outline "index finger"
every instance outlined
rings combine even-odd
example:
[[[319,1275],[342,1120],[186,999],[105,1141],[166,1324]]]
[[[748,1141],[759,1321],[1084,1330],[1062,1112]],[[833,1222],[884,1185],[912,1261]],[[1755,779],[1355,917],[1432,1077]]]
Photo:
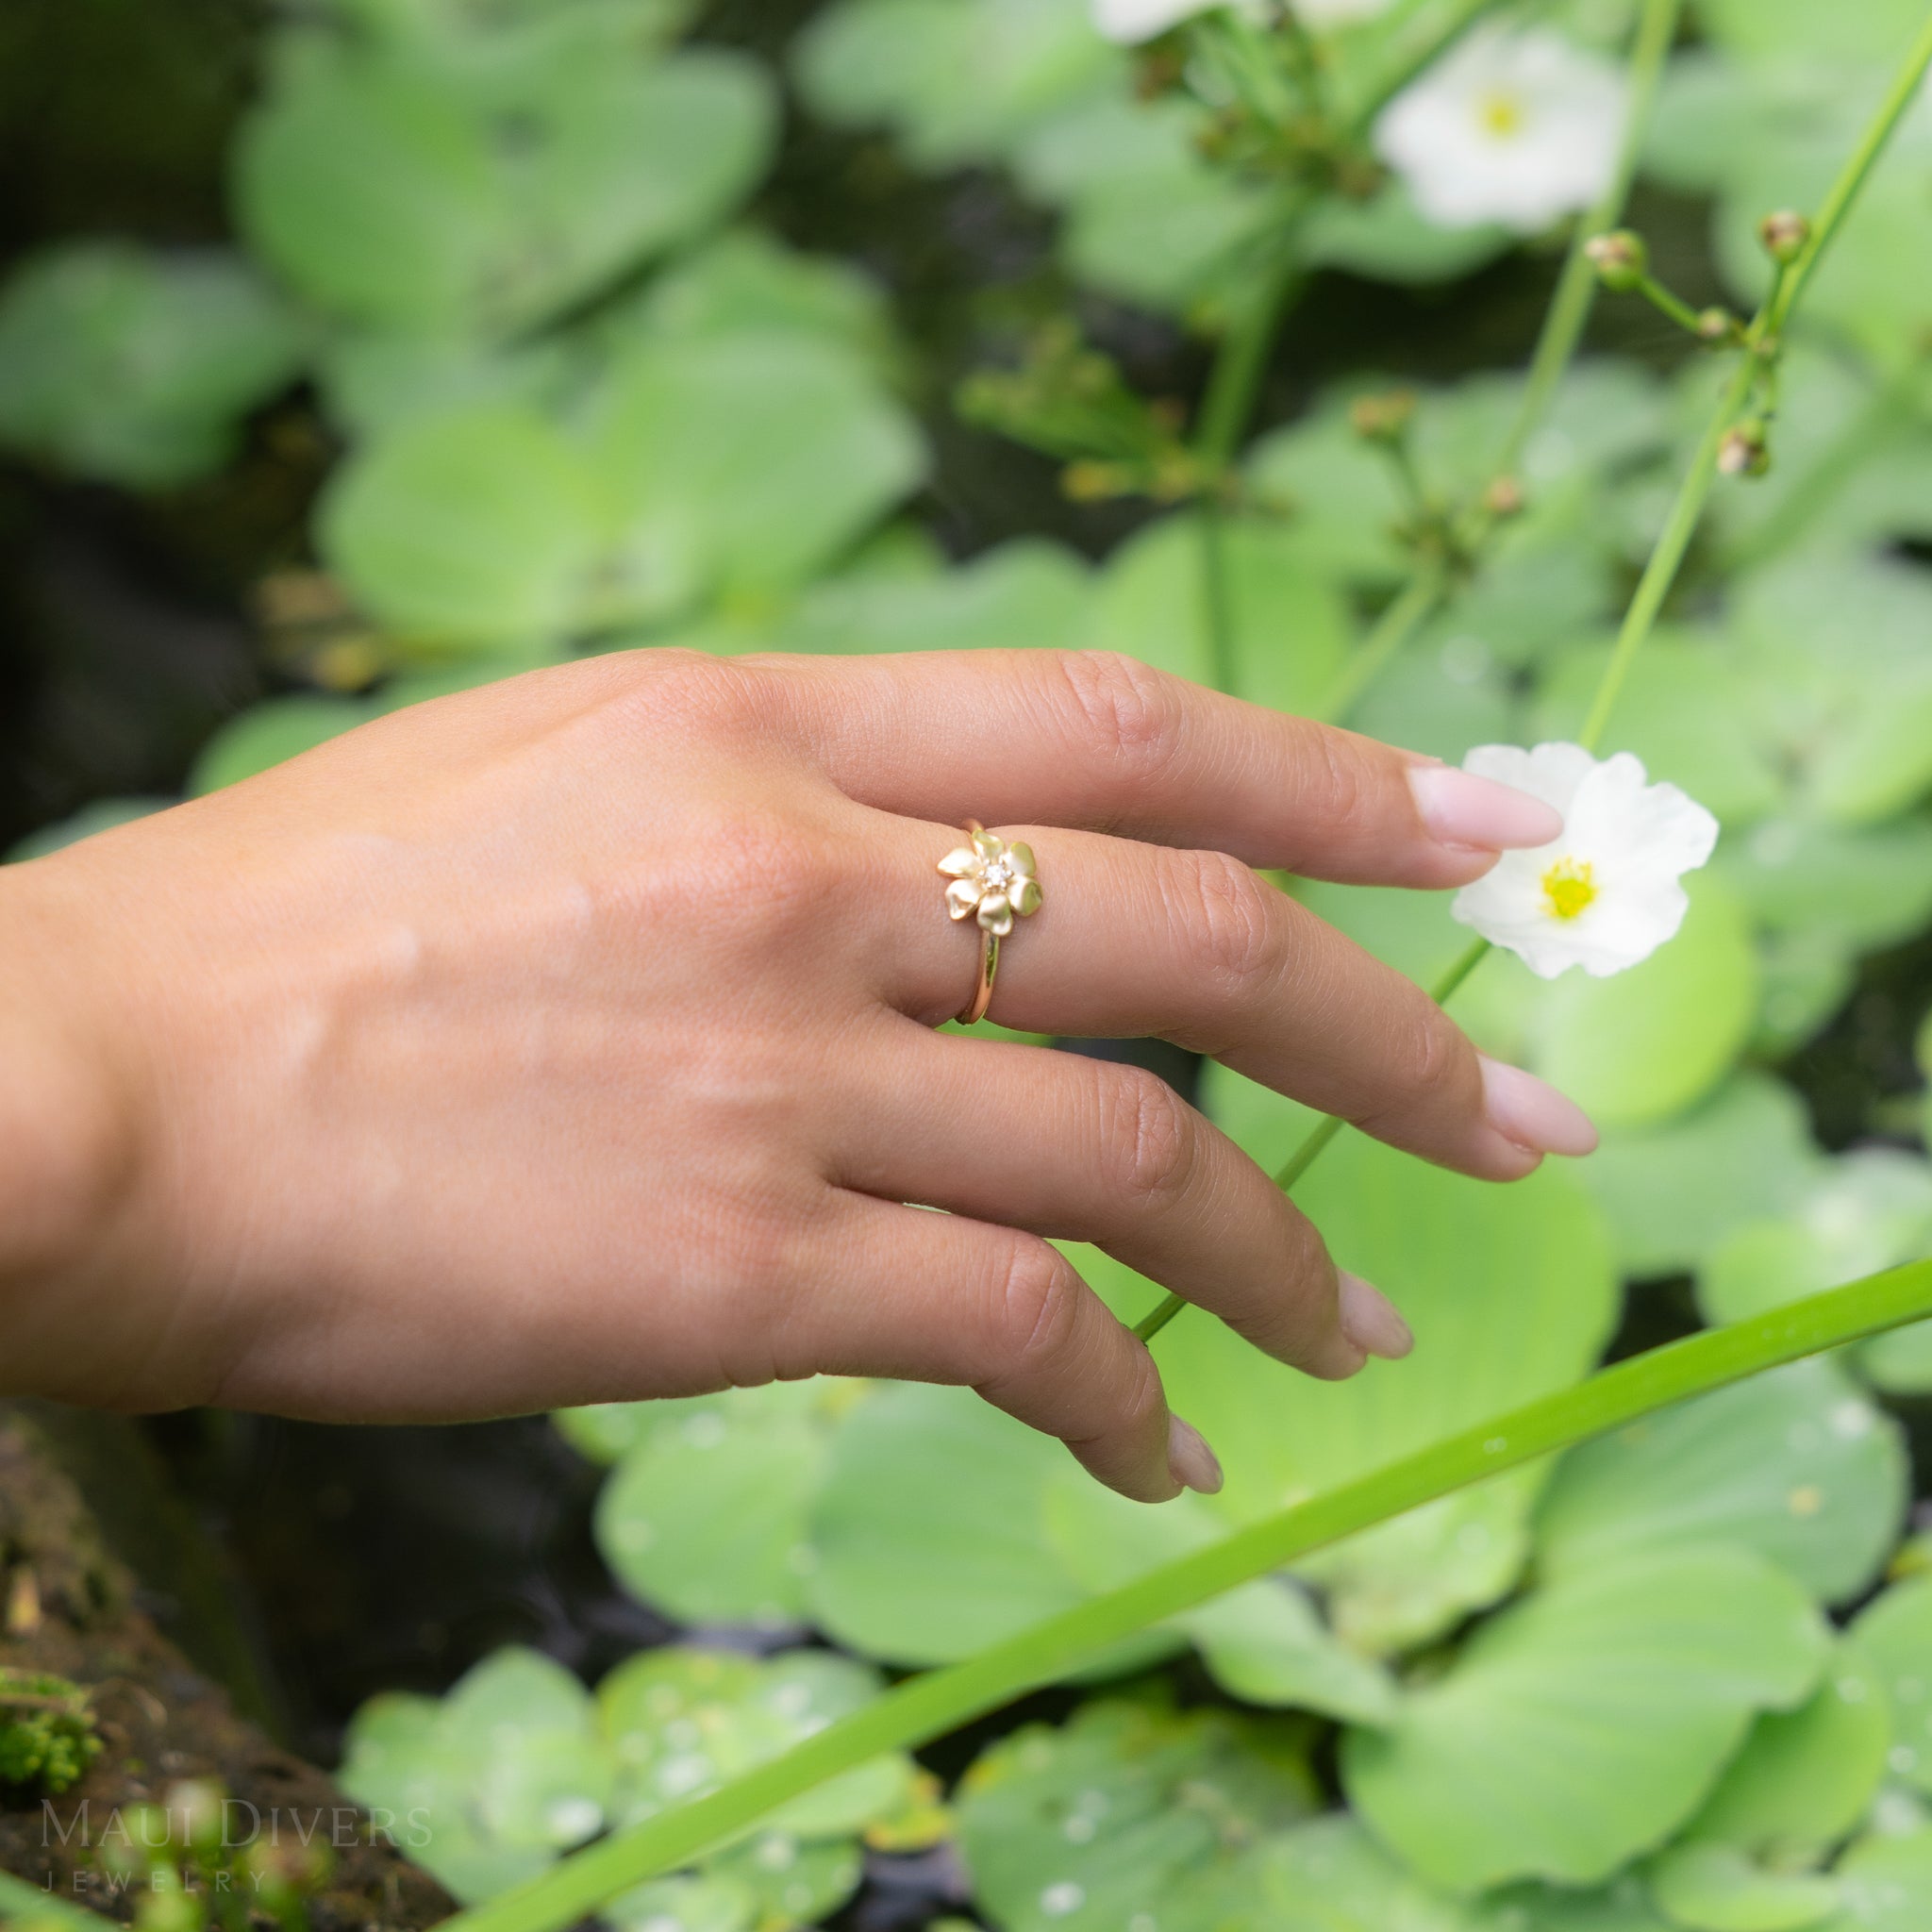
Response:
[[[1042,823],[1124,834],[1149,841],[1223,851],[1252,865],[1344,882],[1446,889],[1480,876],[1502,850],[1541,846],[1561,835],[1561,816],[1526,793],[1347,731],[1239,701],[1111,652],[1003,650],[841,658],[766,656],[736,660],[759,673],[836,784],[858,802],[918,820]]]

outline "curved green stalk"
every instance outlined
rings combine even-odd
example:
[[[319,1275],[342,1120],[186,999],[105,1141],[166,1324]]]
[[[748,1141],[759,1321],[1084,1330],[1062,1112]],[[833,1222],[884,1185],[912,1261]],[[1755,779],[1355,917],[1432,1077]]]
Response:
[[[1932,1315],[1932,1261],[1920,1261],[1796,1303],[1730,1327],[1710,1330],[1618,1364],[1571,1389],[1507,1411],[1307,1502],[1268,1517],[1219,1541],[1020,1632],[962,1663],[910,1678],[883,1697],[708,1795],[690,1801],[578,1853],[526,1886],[444,1921],[445,1932],[557,1932],[634,1885],[674,1870],[741,1835],[779,1806],[887,1752],[916,1747],[1063,1676],[1122,1641],[1347,1537],[1499,1473],[1524,1465],[1666,1407],[1784,1364]]]

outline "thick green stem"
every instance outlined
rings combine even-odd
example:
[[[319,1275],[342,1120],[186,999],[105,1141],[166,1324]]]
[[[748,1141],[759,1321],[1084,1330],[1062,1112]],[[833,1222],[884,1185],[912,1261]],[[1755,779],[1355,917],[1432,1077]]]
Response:
[[[912,1749],[1063,1676],[1128,1638],[1330,1544],[1485,1478],[1531,1462],[1666,1407],[1784,1364],[1932,1315],[1932,1262],[1918,1262],[1799,1302],[1747,1322],[1700,1334],[1607,1369],[1576,1387],[1499,1415],[1306,1503],[1270,1516],[1223,1540],[1023,1631],[966,1661],[908,1680],[885,1696],[709,1795],[691,1801],[580,1852],[535,1881],[444,1922],[445,1932],[557,1932],[631,1887],[674,1870],[740,1835],[779,1806],[889,1751]]]

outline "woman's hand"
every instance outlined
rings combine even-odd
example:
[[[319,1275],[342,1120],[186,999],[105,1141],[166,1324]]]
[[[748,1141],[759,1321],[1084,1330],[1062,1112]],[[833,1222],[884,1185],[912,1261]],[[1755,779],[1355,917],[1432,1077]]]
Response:
[[[332,1420],[447,1420],[841,1372],[962,1383],[1067,1444],[1102,1481],[1148,1501],[1219,1480],[1197,1436],[1171,1421],[1152,1359],[1044,1238],[1092,1241],[1309,1374],[1337,1378],[1408,1345],[1399,1316],[1368,1285],[1339,1277],[1316,1232],[1244,1155],[1154,1076],[1096,1059],[932,1031],[972,994],[978,932],[948,921],[938,865],[968,814],[1036,846],[1046,904],[1008,942],[991,1014],[1010,1026],[1069,1035],[1167,1037],[1429,1159],[1500,1181],[1593,1144],[1584,1117],[1529,1075],[1485,1061],[1430,1001],[1249,870],[1440,890],[1480,875],[1501,849],[1554,838],[1556,815],[1526,796],[1361,739],[1248,707],[1109,656],[1049,652],[730,660],[650,650],[593,659],[398,712],[249,782],[0,875],[9,961],[0,977],[0,1304],[7,1389],[144,1410],[207,1402]]]

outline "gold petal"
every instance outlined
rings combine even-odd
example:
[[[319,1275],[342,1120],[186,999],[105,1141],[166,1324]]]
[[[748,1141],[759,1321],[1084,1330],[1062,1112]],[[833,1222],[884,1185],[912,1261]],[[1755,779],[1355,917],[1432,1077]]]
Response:
[[[946,888],[945,897],[948,909],[954,920],[962,920],[974,914],[978,907],[980,895],[977,886],[970,880],[957,879]]]
[[[1008,854],[1016,873],[1028,876],[1036,876],[1038,869],[1036,858],[1030,844],[1024,841],[1014,841],[1008,849]]]
[[[941,874],[953,878],[962,878],[976,873],[983,861],[977,852],[968,846],[953,850],[940,861],[937,869]]]
[[[1038,911],[1042,902],[1042,893],[1038,882],[1030,877],[1021,878],[1009,891],[1008,896],[1014,911],[1019,916],[1027,917]]]
[[[1000,857],[1005,848],[1003,841],[996,835],[982,830],[971,835],[974,847],[983,859],[990,861]]]
[[[986,931],[1002,938],[1010,933],[1013,923],[1013,911],[1011,906],[1004,893],[991,893],[981,901],[978,908],[977,923]]]

